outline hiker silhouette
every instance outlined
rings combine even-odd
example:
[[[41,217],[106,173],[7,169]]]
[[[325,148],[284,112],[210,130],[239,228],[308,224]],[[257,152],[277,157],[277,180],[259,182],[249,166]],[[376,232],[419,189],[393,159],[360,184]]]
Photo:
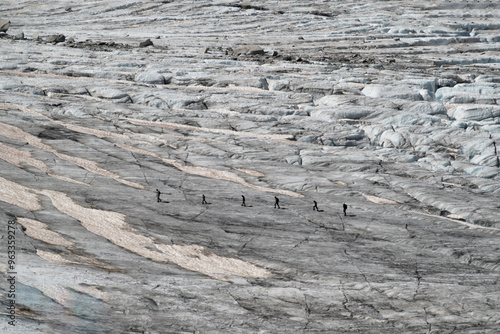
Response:
[[[313,211],[316,210],[314,211],[319,211],[317,204],[317,202],[316,201],[312,201],[314,202]]]
[[[346,211],[348,206],[347,206],[344,202],[343,207],[344,216],[347,216]]]
[[[242,195],[242,202],[241,206],[246,206],[245,198],[246,197]]]
[[[276,208],[280,209],[279,200],[279,198],[275,196],[275,202],[274,206],[275,210]]]
[[[208,204],[208,201],[207,203],[205,195],[202,195],[202,204]]]
[[[157,202],[161,202],[162,201],[160,197],[161,193],[157,188],[156,190],[156,194]]]

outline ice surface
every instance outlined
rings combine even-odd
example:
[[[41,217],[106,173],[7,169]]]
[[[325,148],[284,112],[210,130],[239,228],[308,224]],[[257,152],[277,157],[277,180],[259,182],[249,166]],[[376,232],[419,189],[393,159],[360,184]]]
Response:
[[[16,220],[17,284],[17,326],[0,323],[2,333],[494,333],[500,332],[499,253],[500,139],[499,5],[486,1],[310,1],[163,1],[37,2],[22,0],[0,3],[0,85],[0,224],[5,241],[8,220]],[[0,265],[2,303],[6,302],[7,250],[2,240]],[[153,45],[138,47],[149,39]]]

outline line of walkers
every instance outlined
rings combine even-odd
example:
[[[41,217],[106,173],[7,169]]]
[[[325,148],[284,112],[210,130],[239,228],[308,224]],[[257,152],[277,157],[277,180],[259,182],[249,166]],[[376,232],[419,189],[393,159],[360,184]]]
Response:
[[[156,194],[157,202],[163,202],[161,198],[161,194],[160,190],[156,189]],[[278,196],[274,196],[275,200],[274,208],[280,209],[279,200]],[[317,211],[320,212],[318,205],[316,201],[313,201],[314,205],[313,206],[313,211]],[[347,216],[347,210],[348,206],[344,202],[343,206],[343,210],[344,216]],[[242,201],[241,206],[247,206],[245,196],[242,195]],[[206,201],[206,198],[204,194],[202,196],[202,204],[211,204]]]

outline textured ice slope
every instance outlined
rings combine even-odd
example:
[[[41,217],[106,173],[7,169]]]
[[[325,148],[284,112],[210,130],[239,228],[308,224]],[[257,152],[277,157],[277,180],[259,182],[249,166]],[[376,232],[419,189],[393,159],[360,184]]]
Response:
[[[3,228],[0,273],[4,283],[7,277],[6,227],[9,220],[16,220],[17,256],[17,326],[0,323],[2,331],[24,333],[495,333],[500,331],[499,255],[500,163],[496,144],[500,144],[500,42],[499,7],[490,1],[308,1],[119,1],[22,1],[0,3],[0,17],[11,22],[0,38],[0,224]],[[1,300],[5,305],[7,284],[1,283]],[[155,189],[160,189],[162,202],[157,202]],[[281,209],[273,208],[277,195]],[[349,205],[344,217],[342,204]],[[247,206],[240,206],[244,194]]]

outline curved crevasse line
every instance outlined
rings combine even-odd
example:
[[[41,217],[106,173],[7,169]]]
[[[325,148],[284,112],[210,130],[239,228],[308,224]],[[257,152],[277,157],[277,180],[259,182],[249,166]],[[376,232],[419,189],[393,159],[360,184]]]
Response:
[[[460,220],[450,218],[431,214],[412,210],[405,210],[408,212],[417,214],[431,217],[445,220],[457,223],[471,228],[487,230],[494,231],[500,231],[500,229],[498,228],[488,227],[465,222]]]
[[[245,186],[261,191],[285,195],[300,198],[305,197],[298,193],[287,190],[276,189],[255,185],[248,182],[235,173],[197,166],[188,166],[171,159],[165,159],[155,153],[133,147],[125,144],[115,143],[117,146],[146,155],[154,156],[186,173],[196,175],[239,183]],[[56,123],[78,132],[96,136],[100,138],[114,138],[123,140],[129,142],[133,140],[129,137],[121,134],[117,134],[105,131],[91,129],[76,125],[69,124],[58,121],[54,121]],[[248,136],[264,139],[269,139],[281,141],[286,141],[286,135],[263,135],[252,133],[244,133],[230,130],[206,129],[205,131],[220,133]],[[131,121],[137,121],[137,125],[153,125],[158,126],[167,125],[165,127],[178,126],[191,128],[195,130],[200,128],[171,123],[165,124],[138,120]],[[101,169],[101,173],[107,172],[109,176],[114,178],[118,181],[126,184],[144,189],[143,185],[138,185],[132,182],[121,180],[118,175]],[[31,113],[51,120],[40,113],[20,105],[14,106],[25,112]],[[37,140],[35,143],[40,145],[39,142],[47,149],[52,149],[43,143],[42,144],[40,139],[28,134],[30,136]],[[80,158],[69,157],[76,163],[84,163],[84,161],[79,161]],[[92,164],[91,168],[99,169],[97,165],[91,161],[85,160]],[[6,106],[0,104],[0,108]]]
[[[279,189],[275,189],[262,186],[255,185],[248,182],[236,174],[231,172],[217,170],[205,167],[195,166],[186,166],[179,162],[175,161],[171,161],[170,163],[177,168],[182,171],[191,174],[196,175],[229,181],[241,184],[247,187],[255,189],[261,191],[285,195],[298,198],[303,198],[303,195],[292,191]]]
[[[0,133],[4,136],[15,139],[28,142],[32,146],[51,153],[64,160],[68,161],[89,171],[115,180],[116,181],[135,188],[144,189],[144,186],[134,182],[123,180],[119,175],[99,167],[96,162],[86,159],[67,155],[59,152],[50,146],[43,143],[41,139],[30,134],[19,128],[6,124],[0,122]]]
[[[109,137],[116,138],[124,140],[131,140],[128,136],[107,131],[92,129],[77,125],[66,123],[56,120],[50,118],[39,112],[18,104],[0,104],[0,109],[4,109],[15,108],[23,112],[38,116],[47,120],[51,122],[55,123],[73,131],[86,134],[93,135],[100,138],[105,138]],[[40,139],[29,134],[28,135],[34,138],[41,143]],[[46,145],[42,144],[48,147],[50,147]]]
[[[142,125],[158,127],[169,129],[184,129],[188,130],[206,132],[229,135],[256,138],[265,140],[269,140],[285,142],[290,143],[289,139],[294,136],[288,135],[266,134],[261,134],[250,132],[238,131],[222,129],[218,129],[199,127],[181,124],[163,122],[161,123],[128,118],[125,119],[132,124],[138,125]]]
[[[65,181],[82,185],[87,186],[91,186],[86,183],[80,181],[74,180],[68,177],[58,175],[52,172],[52,170],[43,162],[37,159],[33,158],[29,152],[22,151],[0,143],[0,159],[8,162],[22,169],[21,163],[25,163],[35,167],[40,170],[44,172],[48,175],[59,179]]]
[[[247,187],[261,191],[285,195],[298,198],[303,198],[303,195],[289,190],[276,189],[255,185],[248,182],[233,172],[219,170],[206,167],[196,166],[188,166],[175,160],[162,158],[159,154],[124,144],[116,143],[116,145],[130,151],[155,157],[185,173],[216,179],[224,180],[241,184]]]

